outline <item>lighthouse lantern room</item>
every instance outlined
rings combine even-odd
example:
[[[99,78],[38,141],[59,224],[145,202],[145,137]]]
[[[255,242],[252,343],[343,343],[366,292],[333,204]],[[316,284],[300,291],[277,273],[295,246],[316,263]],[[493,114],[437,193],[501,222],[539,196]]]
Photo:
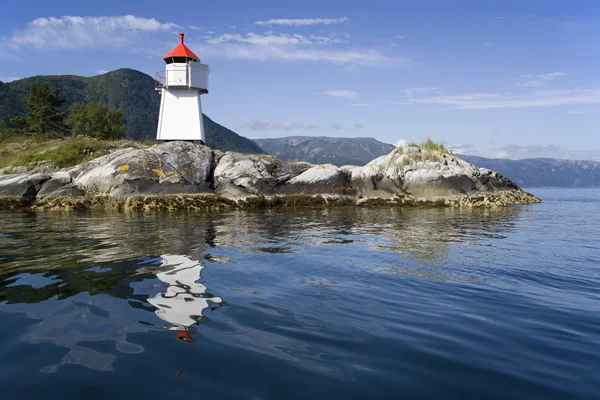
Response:
[[[172,50],[163,57],[166,64],[165,70],[157,73],[156,80],[156,88],[161,94],[161,100],[157,133],[157,141],[168,141],[181,140],[205,143],[205,136],[200,95],[208,93],[208,77],[210,70],[209,66],[200,62],[199,58],[184,44],[184,34],[183,31],[180,35],[180,43]]]

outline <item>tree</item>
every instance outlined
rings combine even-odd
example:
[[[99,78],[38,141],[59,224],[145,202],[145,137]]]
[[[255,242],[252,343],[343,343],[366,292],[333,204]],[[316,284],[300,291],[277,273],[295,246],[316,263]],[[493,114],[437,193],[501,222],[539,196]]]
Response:
[[[88,103],[90,104],[75,103],[70,108],[70,115],[67,121],[73,136],[85,136],[98,139],[107,140],[114,140],[126,138],[126,121],[122,111],[118,109],[110,107],[103,103]]]
[[[31,88],[30,95],[27,101],[27,105],[30,110],[26,117],[18,117],[9,119],[12,124],[23,126],[32,133],[43,134],[50,132],[63,132],[68,131],[67,127],[64,122],[65,117],[65,113],[60,110],[65,101],[60,99],[60,89],[50,90],[49,84],[33,84]]]

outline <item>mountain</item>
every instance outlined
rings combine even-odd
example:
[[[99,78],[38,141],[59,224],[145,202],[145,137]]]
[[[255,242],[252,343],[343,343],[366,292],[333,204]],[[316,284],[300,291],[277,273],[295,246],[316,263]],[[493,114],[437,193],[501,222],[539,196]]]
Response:
[[[69,107],[76,102],[102,102],[122,110],[127,121],[127,133],[129,138],[136,140],[155,139],[160,101],[160,94],[154,90],[154,79],[144,73],[130,69],[121,69],[104,74],[91,77],[85,77],[68,75],[48,76],[36,76],[5,83],[0,82],[0,120],[7,122],[10,116],[24,116],[27,112],[26,101],[29,95],[31,86],[35,83],[46,83],[53,89],[59,88],[61,92],[61,98],[65,100],[63,110],[67,113]],[[264,153],[257,144],[251,140],[241,136],[204,116],[204,120],[207,145],[220,150],[229,150],[250,153]]]
[[[469,155],[457,155],[461,158],[480,167],[487,168],[498,172],[512,180],[521,186],[528,187],[596,187],[600,186],[600,162],[577,160],[564,160],[544,158],[524,159],[519,160],[501,159],[493,159]]]
[[[287,161],[291,160],[306,161],[316,164],[332,163],[339,166],[344,165],[364,165],[375,158],[389,153],[396,148],[392,145],[380,142],[373,138],[348,138],[326,137],[306,137],[295,136],[273,139],[258,139],[254,140],[265,152],[281,160]]]

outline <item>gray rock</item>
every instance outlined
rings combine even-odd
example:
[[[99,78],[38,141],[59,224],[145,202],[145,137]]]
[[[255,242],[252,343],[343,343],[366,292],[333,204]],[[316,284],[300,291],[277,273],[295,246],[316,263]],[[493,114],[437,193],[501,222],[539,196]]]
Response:
[[[323,164],[325,165],[314,166],[308,169],[299,175],[291,179],[278,189],[278,193],[285,194],[325,194],[356,195],[356,190],[350,186],[351,171],[344,170],[331,164]]]
[[[465,194],[475,190],[475,185],[469,176],[465,174],[443,174],[435,170],[430,169],[408,170],[404,176],[404,181],[403,190],[409,194],[424,198],[447,196],[451,196],[459,194]]]
[[[6,175],[0,176],[0,196],[17,197],[21,197],[32,201],[36,196],[37,192],[41,189],[43,183],[49,180],[51,176],[39,174],[13,174],[11,175]]]
[[[253,155],[231,152],[219,154],[218,161],[214,171],[214,188],[217,193],[227,195],[234,198],[242,198],[250,195],[265,194],[272,194],[279,183],[277,178],[275,172],[278,167],[279,162],[271,156]]]
[[[401,175],[396,167],[388,168],[384,170],[380,169],[373,165],[367,165],[363,167],[353,167],[351,170],[351,183],[352,187],[356,188],[361,197],[373,197],[390,198],[403,193]]]
[[[80,203],[109,204],[117,202],[126,208],[136,204],[151,207],[185,207],[185,196],[167,196],[163,205],[161,195],[182,194],[218,194],[222,196],[189,196],[191,207],[235,207],[241,204],[267,205],[288,204],[321,204],[331,202],[381,205],[392,204],[427,204],[453,206],[499,206],[514,203],[532,203],[540,200],[522,191],[515,183],[493,171],[479,168],[452,155],[411,147],[398,148],[387,155],[379,157],[364,166],[351,166],[337,167],[331,164],[316,165],[294,162],[282,162],[270,156],[213,151],[207,147],[180,141],[160,144],[153,147],[124,148],[77,166],[47,174],[25,173],[0,176],[0,197],[4,198],[8,208],[30,204],[38,196],[40,207]],[[305,195],[306,201],[298,201],[298,196],[282,200],[278,195]],[[55,199],[62,197],[75,197],[85,195],[85,199]],[[236,201],[253,196],[259,196],[255,200]]]
[[[98,192],[118,196],[153,194],[198,193],[211,192],[210,171],[213,160],[212,150],[204,146],[199,146],[186,142],[169,142],[160,144],[148,149],[122,149],[73,168],[68,171],[72,178],[74,184],[88,192]]]

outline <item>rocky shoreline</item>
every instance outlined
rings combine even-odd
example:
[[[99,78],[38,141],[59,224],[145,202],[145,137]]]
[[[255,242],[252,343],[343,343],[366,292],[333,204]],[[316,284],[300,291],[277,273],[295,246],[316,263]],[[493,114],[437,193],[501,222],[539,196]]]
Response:
[[[46,165],[25,173],[0,175],[0,209],[68,210],[203,210],[248,208],[354,206],[366,207],[399,206],[440,207],[500,207],[512,204],[531,204],[541,202],[536,197],[522,190],[514,183],[496,172],[477,167],[451,154],[409,146],[401,147],[362,166],[349,166],[337,167],[330,164],[315,165],[303,162],[282,162],[270,156],[223,152],[186,142],[167,142],[148,148],[124,148],[72,168],[59,169]]]

